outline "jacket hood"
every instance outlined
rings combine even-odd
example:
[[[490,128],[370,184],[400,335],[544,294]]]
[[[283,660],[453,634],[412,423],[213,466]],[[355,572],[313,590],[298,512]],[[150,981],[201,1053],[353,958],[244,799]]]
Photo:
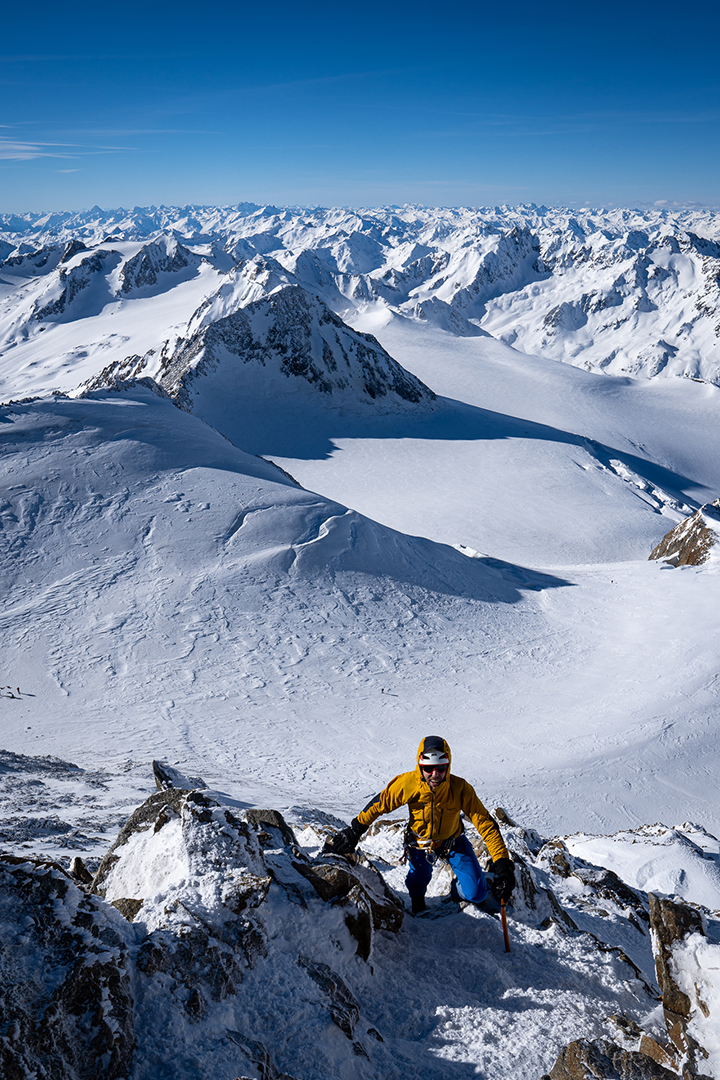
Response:
[[[450,773],[452,762],[452,757],[449,745],[445,739],[439,736],[426,736],[421,741],[417,750],[415,771],[418,777],[422,779],[422,775],[419,762],[420,756],[424,751],[432,749],[441,750],[447,755],[449,763],[448,770],[448,777]]]

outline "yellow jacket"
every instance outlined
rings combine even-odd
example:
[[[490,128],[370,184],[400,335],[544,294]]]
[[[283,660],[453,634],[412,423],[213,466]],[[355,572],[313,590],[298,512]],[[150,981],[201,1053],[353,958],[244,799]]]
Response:
[[[451,775],[449,765],[446,779],[434,792],[423,778],[419,764],[419,758],[424,741],[418,747],[415,770],[395,777],[357,816],[358,821],[365,829],[377,819],[391,813],[407,803],[409,810],[409,824],[412,845],[423,848],[438,849],[443,842],[460,834],[462,830],[460,815],[462,811],[472,821],[484,840],[493,860],[510,857],[496,824],[478,797],[471,784],[459,776]],[[445,741],[445,750],[451,762],[450,748]]]

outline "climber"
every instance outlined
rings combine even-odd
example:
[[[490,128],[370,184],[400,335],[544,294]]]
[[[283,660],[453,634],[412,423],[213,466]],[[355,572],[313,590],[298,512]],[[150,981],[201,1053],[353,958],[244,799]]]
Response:
[[[471,785],[460,777],[450,773],[451,751],[446,741],[438,736],[428,736],[422,740],[418,749],[416,769],[396,777],[366,805],[349,826],[329,839],[324,850],[341,855],[352,853],[361,837],[374,821],[408,803],[409,817],[405,844],[409,869],[406,880],[413,916],[426,911],[425,896],[437,857],[447,861],[455,874],[451,889],[451,898],[481,905],[488,895],[488,884],[472,847],[464,832],[461,811],[473,822],[486,844],[491,857],[492,893],[498,901],[508,901],[515,883],[514,866],[498,828]]]

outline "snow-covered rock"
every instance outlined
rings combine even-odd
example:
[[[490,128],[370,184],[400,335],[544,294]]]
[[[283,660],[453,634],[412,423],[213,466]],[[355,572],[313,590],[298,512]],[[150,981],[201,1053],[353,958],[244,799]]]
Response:
[[[142,246],[138,252],[125,261],[119,275],[119,292],[124,295],[135,293],[139,290],[148,290],[166,281],[165,287],[174,285],[178,279],[177,275],[184,271],[186,276],[195,272],[201,261],[200,257],[190,251],[173,237],[164,236],[151,243]]]
[[[714,554],[714,549],[720,539],[720,498],[710,503],[705,505],[665,534],[662,540],[655,547],[649,556],[650,560],[662,559],[676,566],[705,564]]]
[[[88,1080],[101,1074],[109,1080],[125,1080],[129,1076],[135,1045],[132,980],[129,942],[121,916],[81,889],[59,865],[42,860],[5,854],[0,856],[0,989],[0,1071],[5,1078],[33,1076],[38,1080],[66,1077]]]
[[[75,317],[87,314],[89,310],[99,310],[110,298],[106,277],[121,261],[121,255],[114,250],[102,248],[90,255],[73,258],[71,266],[61,266],[56,273],[50,274],[45,288],[35,301],[30,317],[36,322]],[[71,310],[75,303],[80,311]]]
[[[720,1073],[720,943],[717,937],[719,926],[715,919],[712,940],[707,931],[707,922],[696,908],[650,894],[650,921],[658,982],[662,995],[664,1016],[669,1037],[677,1053],[683,1077],[717,1077]]]
[[[632,889],[620,877],[571,853],[562,837],[544,838],[496,810],[498,824],[518,866],[518,884],[509,913],[511,953],[505,954],[499,921],[480,909],[448,902],[449,870],[440,862],[431,883],[427,918],[403,919],[405,865],[401,864],[403,821],[379,821],[363,838],[355,861],[323,854],[324,840],[344,823],[321,810],[295,806],[286,813],[243,805],[218,791],[170,787],[152,795],[130,815],[88,887],[58,866],[20,855],[0,858],[0,998],[11,1025],[0,1032],[4,1076],[34,1070],[39,1080],[65,1075],[91,1079],[103,1063],[103,1076],[148,1080],[170,1056],[177,1080],[246,1077],[264,1080],[340,1075],[356,1080],[379,1075],[397,1080],[410,1074],[445,1080],[449,1060],[479,1061],[488,1076],[549,1076],[553,1080],[666,1080],[717,1075],[717,929],[715,914]],[[64,775],[67,764],[39,759],[36,768]],[[488,853],[470,825],[467,833],[485,864]],[[181,772],[166,764],[158,772],[181,782]],[[665,1011],[656,1010],[656,968]],[[8,768],[30,768],[30,761],[7,759]]]

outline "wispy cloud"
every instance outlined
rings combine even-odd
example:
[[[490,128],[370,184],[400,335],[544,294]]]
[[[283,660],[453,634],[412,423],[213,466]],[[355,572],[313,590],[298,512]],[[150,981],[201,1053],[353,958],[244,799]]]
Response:
[[[205,129],[175,128],[171,127],[163,128],[79,128],[57,129],[57,134],[75,137],[105,137],[122,138],[144,136],[167,135],[227,135],[227,131],[212,129]]]
[[[37,141],[24,141],[0,136],[0,160],[28,161],[43,158],[75,158],[81,156],[129,151],[136,151],[135,147],[119,146],[98,146],[94,147],[73,143],[60,143]]]

